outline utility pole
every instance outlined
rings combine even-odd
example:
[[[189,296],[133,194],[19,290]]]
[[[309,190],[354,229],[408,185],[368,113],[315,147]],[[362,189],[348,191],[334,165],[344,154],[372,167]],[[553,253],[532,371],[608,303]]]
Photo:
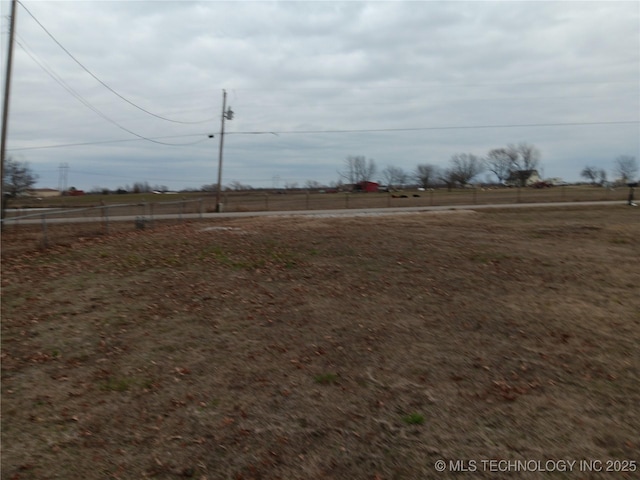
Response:
[[[7,198],[5,198],[4,185],[4,171],[6,151],[6,140],[8,128],[8,118],[10,91],[13,52],[15,32],[15,21],[17,0],[12,0],[10,24],[10,30],[5,82],[3,109],[2,125],[0,147],[0,194],[2,195],[1,204],[1,219],[5,218]]]
[[[221,199],[222,177],[223,151],[225,121],[225,119],[232,120],[234,113],[230,107],[226,110],[226,99],[227,95],[226,90],[223,90],[223,100],[221,124],[219,152],[218,173],[218,177],[216,193],[216,211],[221,213],[223,209],[223,205],[220,200]]]
[[[59,174],[58,189],[61,195],[63,195],[65,191],[66,193],[67,187],[68,171],[69,167],[68,163],[60,163],[59,170]]]

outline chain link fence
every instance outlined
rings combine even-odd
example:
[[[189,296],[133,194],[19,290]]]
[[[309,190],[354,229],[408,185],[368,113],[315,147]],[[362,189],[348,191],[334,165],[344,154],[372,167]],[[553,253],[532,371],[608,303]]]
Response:
[[[363,209],[384,208],[447,206],[456,207],[466,205],[503,205],[529,203],[603,201],[626,201],[628,193],[624,188],[613,189],[589,187],[560,186],[545,189],[523,188],[487,188],[415,190],[381,193],[367,193],[284,191],[225,192],[221,197],[221,209],[223,213],[281,211]],[[144,201],[137,203],[107,204],[102,199],[99,205],[77,208],[25,208],[9,210],[2,224],[3,234],[24,236],[26,242],[35,241],[44,248],[57,243],[67,237],[87,237],[152,228],[158,221],[178,223],[213,216],[219,211],[215,196],[197,198],[185,198],[175,201]]]

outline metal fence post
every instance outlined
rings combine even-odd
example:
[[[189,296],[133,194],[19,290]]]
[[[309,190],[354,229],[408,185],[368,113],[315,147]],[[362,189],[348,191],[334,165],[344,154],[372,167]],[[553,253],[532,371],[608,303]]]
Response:
[[[105,232],[108,236],[109,232],[109,215],[108,211],[109,207],[107,206],[105,206],[103,212],[105,213],[103,213],[105,220]]]
[[[47,225],[46,224],[46,214],[42,214],[42,221],[43,241],[43,246],[46,247],[48,246]]]

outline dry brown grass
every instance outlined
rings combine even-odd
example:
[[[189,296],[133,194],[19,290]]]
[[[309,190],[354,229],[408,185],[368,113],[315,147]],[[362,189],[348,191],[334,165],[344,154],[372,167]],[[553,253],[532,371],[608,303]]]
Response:
[[[588,185],[572,185],[540,189],[532,188],[456,188],[449,191],[445,187],[425,192],[412,189],[391,193],[309,193],[302,191],[287,191],[282,194],[265,191],[226,191],[220,198],[226,212],[305,210],[404,207],[418,207],[448,205],[500,204],[593,201],[625,201],[628,196],[628,188],[622,186],[612,189]],[[26,197],[10,201],[10,207],[22,209],[18,212],[9,211],[8,217],[35,213],[37,207],[65,208],[69,210],[110,204],[109,216],[126,215],[152,215],[206,212],[216,212],[216,194],[199,192],[173,195],[134,194],[118,195],[91,195],[76,197],[53,197],[41,199]],[[102,211],[86,210],[79,213],[59,214],[53,216],[100,216]],[[408,198],[394,198],[403,195]]]
[[[640,319],[638,259],[640,255],[640,224],[637,210],[620,205],[603,208],[536,209],[350,218],[303,217],[220,220],[158,226],[152,230],[89,237],[44,251],[15,247],[23,234],[10,230],[3,235],[2,305],[2,479],[192,478],[203,479],[398,479],[458,477],[434,471],[435,460],[526,459],[638,459],[640,422]],[[540,478],[541,474],[478,472],[472,478]],[[547,475],[543,478],[621,478],[618,473]]]

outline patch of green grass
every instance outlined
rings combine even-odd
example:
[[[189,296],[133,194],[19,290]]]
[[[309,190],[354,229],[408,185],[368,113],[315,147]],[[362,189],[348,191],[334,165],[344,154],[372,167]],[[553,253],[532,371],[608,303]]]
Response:
[[[184,260],[178,255],[176,254],[171,256],[167,256],[162,259],[164,266],[178,266],[182,264]]]
[[[406,423],[410,425],[420,425],[424,424],[425,420],[424,416],[422,414],[416,413],[412,413],[406,415],[402,417],[402,420]]]
[[[486,264],[510,259],[510,256],[505,254],[500,253],[486,252],[481,253],[477,253],[473,254],[469,257],[471,261],[481,263],[486,263]]]
[[[129,378],[116,378],[110,377],[101,385],[101,389],[105,391],[109,391],[122,392],[129,390],[134,383],[134,380]]]
[[[158,350],[163,351],[161,352],[173,353],[178,351],[179,349],[176,345],[172,344],[168,344],[166,345],[162,345],[158,347]]]
[[[156,382],[152,379],[148,378],[150,379],[145,379],[142,383],[142,387],[147,390],[150,390],[155,388],[156,386]]]
[[[120,261],[120,265],[124,268],[136,269],[140,269],[147,266],[147,260],[142,256],[135,253],[131,253],[122,257]]]
[[[629,244],[632,242],[629,240],[630,239],[617,237],[618,238],[612,238],[610,241],[610,243],[618,245],[624,245]]]
[[[244,252],[230,251],[219,246],[210,246],[200,251],[199,258],[204,259],[211,258],[218,263],[225,266],[240,270],[252,270],[261,269],[271,265],[277,265],[287,268],[294,268],[299,265],[299,259],[297,253],[273,241],[267,241],[265,246],[252,253]]]
[[[201,252],[201,259],[208,256],[212,256],[216,260],[222,263],[228,263],[230,260],[228,255],[221,247],[217,246],[213,246],[213,247],[206,249]]]
[[[213,408],[214,408],[218,407],[221,403],[220,399],[214,398],[206,402],[203,402],[199,404],[200,409]]]
[[[359,386],[365,388],[368,386],[368,382],[363,378],[359,377],[361,378],[356,378],[356,382],[358,385]]]
[[[251,260],[237,261],[231,263],[231,266],[235,269],[253,270],[263,268],[264,268],[267,262],[263,259],[255,259]]]
[[[284,266],[286,268],[291,268],[295,267],[298,263],[298,259],[295,253],[289,249],[273,242],[267,245],[267,251],[265,252],[265,256],[270,262]]]
[[[262,268],[266,265],[266,261],[262,258],[252,259],[235,259],[228,255],[230,254],[217,245],[203,250],[200,254],[200,258],[203,259],[207,257],[213,257],[214,260],[222,265],[230,267],[239,270],[252,270]]]
[[[336,383],[338,379],[339,378],[337,374],[333,373],[326,373],[324,374],[316,375],[313,380],[317,383],[326,385]]]

